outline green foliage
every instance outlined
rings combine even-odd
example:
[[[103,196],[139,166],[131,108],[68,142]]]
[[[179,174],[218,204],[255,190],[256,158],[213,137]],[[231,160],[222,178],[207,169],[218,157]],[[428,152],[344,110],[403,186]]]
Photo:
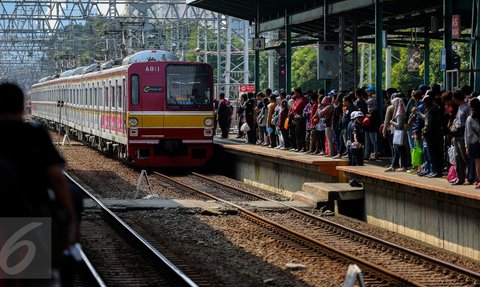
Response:
[[[408,71],[408,67],[409,57],[407,48],[401,47],[403,48],[393,48],[397,50],[396,53],[391,54],[397,54],[397,52],[399,56],[399,60],[395,63],[392,64],[391,78],[392,82],[392,86],[402,91],[406,91],[415,87],[418,87],[418,85],[423,83],[423,78],[418,71]]]
[[[310,82],[316,80],[317,68],[317,50],[316,46],[308,46],[296,49],[295,50],[292,55],[292,87],[302,86],[303,88],[305,83]],[[312,89],[318,89],[318,86]]]

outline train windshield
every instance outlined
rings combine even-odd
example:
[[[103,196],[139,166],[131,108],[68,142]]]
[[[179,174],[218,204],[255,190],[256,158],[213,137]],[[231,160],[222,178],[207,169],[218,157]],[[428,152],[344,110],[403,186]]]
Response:
[[[186,108],[190,107],[207,106],[211,106],[211,68],[207,65],[168,65],[166,71],[167,87],[167,105],[170,107]]]

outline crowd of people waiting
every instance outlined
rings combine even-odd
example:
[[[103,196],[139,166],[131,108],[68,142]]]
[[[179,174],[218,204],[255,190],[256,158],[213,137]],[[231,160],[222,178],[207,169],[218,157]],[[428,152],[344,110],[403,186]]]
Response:
[[[232,117],[236,117],[239,122],[237,138],[247,137],[247,142],[272,148],[335,158],[348,158],[350,165],[363,165],[365,160],[373,161],[378,160],[380,155],[391,157],[391,164],[385,168],[385,172],[407,172],[431,178],[446,176],[453,185],[474,184],[476,189],[480,189],[480,97],[468,85],[453,91],[442,90],[436,83],[430,87],[423,85],[406,93],[390,88],[377,95],[374,86],[357,89],[353,92],[333,90],[327,93],[322,89],[303,93],[301,88],[296,88],[290,95],[282,91],[278,93],[266,88],[265,92],[242,94],[235,115],[224,94],[220,94],[220,100],[216,106],[216,117],[224,138],[228,137]],[[382,96],[383,109],[377,109],[377,96]]]

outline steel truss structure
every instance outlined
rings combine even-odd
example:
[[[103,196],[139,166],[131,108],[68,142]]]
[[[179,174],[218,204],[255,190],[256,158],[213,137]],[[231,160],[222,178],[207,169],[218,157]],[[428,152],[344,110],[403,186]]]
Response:
[[[64,70],[78,66],[77,49],[82,48],[91,48],[100,47],[103,54],[98,57],[104,60],[120,58],[138,50],[147,49],[161,49],[173,52],[182,60],[193,54],[197,60],[211,63],[217,71],[217,81],[220,91],[228,93],[230,84],[249,83],[248,60],[248,38],[250,38],[250,29],[247,22],[199,8],[187,5],[184,0],[145,0],[141,1],[121,0],[7,0],[0,2],[0,79],[14,79],[28,89],[32,83],[47,75],[57,74]],[[110,28],[101,31],[102,37],[92,37],[99,27],[85,27],[93,18],[102,21]],[[60,57],[55,56],[60,51],[68,51]],[[197,45],[192,50],[192,43]]]

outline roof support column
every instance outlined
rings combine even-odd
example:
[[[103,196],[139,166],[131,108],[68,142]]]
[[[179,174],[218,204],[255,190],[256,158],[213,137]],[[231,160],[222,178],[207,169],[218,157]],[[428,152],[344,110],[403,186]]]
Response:
[[[480,0],[472,0],[473,4],[472,15],[472,38],[473,42],[472,49],[472,53],[473,59],[470,61],[472,62],[471,69],[473,69],[470,84],[476,92],[480,90],[480,18],[479,20],[480,14]]]
[[[260,85],[260,52],[259,50],[255,50],[255,61],[254,66],[255,84],[255,88],[257,92],[261,90]],[[255,38],[259,38],[260,24],[259,16],[260,14],[260,10],[259,12],[260,7],[259,0],[257,0],[257,9],[256,7],[257,16],[255,20]]]
[[[431,85],[430,84],[430,39],[427,37],[425,37],[424,40],[424,84],[427,86]],[[426,27],[424,31],[428,31]]]
[[[284,91],[288,94],[291,92],[292,88],[292,75],[291,66],[292,50],[291,31],[290,18],[288,15],[287,10],[285,10],[285,22],[286,28],[285,26],[286,36],[286,48],[285,46],[286,52],[286,77],[287,75],[286,82],[286,91]]]
[[[443,20],[444,32],[443,43],[446,50],[446,70],[449,70],[451,67],[452,44],[452,0],[443,0]],[[443,88],[447,87],[447,80],[446,71],[443,71]]]
[[[375,0],[375,86],[377,106],[377,111],[383,111],[383,89],[382,85],[383,75],[383,61],[382,57],[383,43],[383,32],[382,21],[383,23],[382,11],[381,0]],[[381,122],[383,120],[383,113],[380,113]]]

